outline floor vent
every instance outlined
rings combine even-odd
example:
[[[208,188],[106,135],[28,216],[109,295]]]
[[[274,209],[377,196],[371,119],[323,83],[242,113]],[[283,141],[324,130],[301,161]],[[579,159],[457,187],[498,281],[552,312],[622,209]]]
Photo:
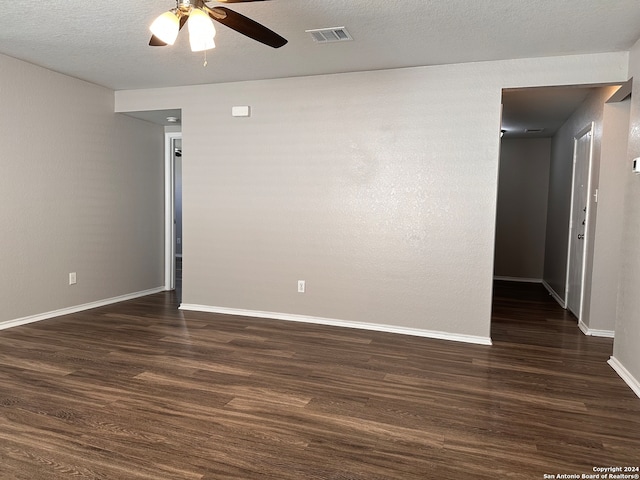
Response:
[[[353,39],[345,27],[332,27],[334,28],[329,28],[310,30],[306,30],[305,32],[310,34],[316,43],[325,43],[345,41],[349,41],[353,40]]]

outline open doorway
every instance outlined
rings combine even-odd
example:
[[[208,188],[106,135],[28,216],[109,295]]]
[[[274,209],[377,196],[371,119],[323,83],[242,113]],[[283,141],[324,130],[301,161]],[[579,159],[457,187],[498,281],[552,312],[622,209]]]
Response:
[[[562,263],[563,274],[558,277],[562,288],[556,288],[564,302],[564,268],[566,261],[567,232],[563,232],[557,227],[569,219],[569,201],[571,192],[572,144],[566,149],[556,134],[564,135],[565,125],[597,87],[587,86],[583,87],[554,87],[503,90],[503,113],[496,228],[496,238],[494,272],[497,279],[542,284],[548,276],[547,256],[552,253],[554,263]],[[550,250],[546,249],[549,243],[553,243]]]
[[[164,254],[162,259],[164,270],[164,289],[178,292],[178,303],[181,299],[182,285],[182,185],[182,132],[181,121],[182,113],[181,109],[166,109],[164,110],[134,111],[125,114],[154,124],[161,125],[164,129]]]
[[[503,115],[500,166],[496,228],[495,275],[496,281],[539,283],[537,287],[544,293],[544,287],[563,308],[567,308],[567,277],[570,265],[568,244],[573,233],[580,234],[585,249],[583,255],[573,254],[584,270],[576,270],[584,282],[583,308],[579,308],[576,316],[588,318],[590,301],[596,226],[596,199],[600,162],[608,167],[621,160],[605,154],[606,126],[605,104],[620,86],[589,86],[553,87],[507,90],[503,91]],[[587,132],[586,125],[591,125],[595,139],[594,148],[594,168],[591,180],[586,180],[584,213],[584,233],[570,226],[574,154],[577,139]],[[586,154],[592,148],[585,139]],[[616,189],[615,185],[607,185],[607,189]]]
[[[182,285],[182,260],[183,256],[182,241],[182,132],[165,132],[165,139],[165,290],[175,290],[179,296],[178,301],[181,297]]]

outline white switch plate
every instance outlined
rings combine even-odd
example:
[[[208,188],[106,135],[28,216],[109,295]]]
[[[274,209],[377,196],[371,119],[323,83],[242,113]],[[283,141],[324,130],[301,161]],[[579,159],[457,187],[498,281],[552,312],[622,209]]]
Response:
[[[305,293],[306,285],[306,284],[305,280],[298,280],[298,293]]]
[[[76,272],[72,272],[70,273],[69,274],[69,285],[73,285],[77,283],[77,279]]]

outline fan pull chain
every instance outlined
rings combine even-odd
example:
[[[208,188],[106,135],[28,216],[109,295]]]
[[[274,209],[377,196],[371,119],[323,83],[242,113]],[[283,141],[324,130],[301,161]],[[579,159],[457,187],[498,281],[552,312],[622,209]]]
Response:
[[[204,50],[204,58],[203,67],[206,67],[208,65],[207,56],[207,52],[208,51]]]

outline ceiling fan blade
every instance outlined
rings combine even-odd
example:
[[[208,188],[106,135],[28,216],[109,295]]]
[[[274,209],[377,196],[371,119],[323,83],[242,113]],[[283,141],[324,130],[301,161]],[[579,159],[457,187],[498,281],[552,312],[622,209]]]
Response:
[[[246,36],[271,47],[275,48],[279,48],[286,44],[287,40],[271,30],[249,18],[236,12],[223,7],[209,7],[205,5],[204,8],[212,19]]]
[[[166,46],[167,44],[154,35],[153,34],[149,42],[150,47],[151,46]],[[179,30],[180,31],[186,23],[188,19],[188,16],[184,15],[180,17]]]

